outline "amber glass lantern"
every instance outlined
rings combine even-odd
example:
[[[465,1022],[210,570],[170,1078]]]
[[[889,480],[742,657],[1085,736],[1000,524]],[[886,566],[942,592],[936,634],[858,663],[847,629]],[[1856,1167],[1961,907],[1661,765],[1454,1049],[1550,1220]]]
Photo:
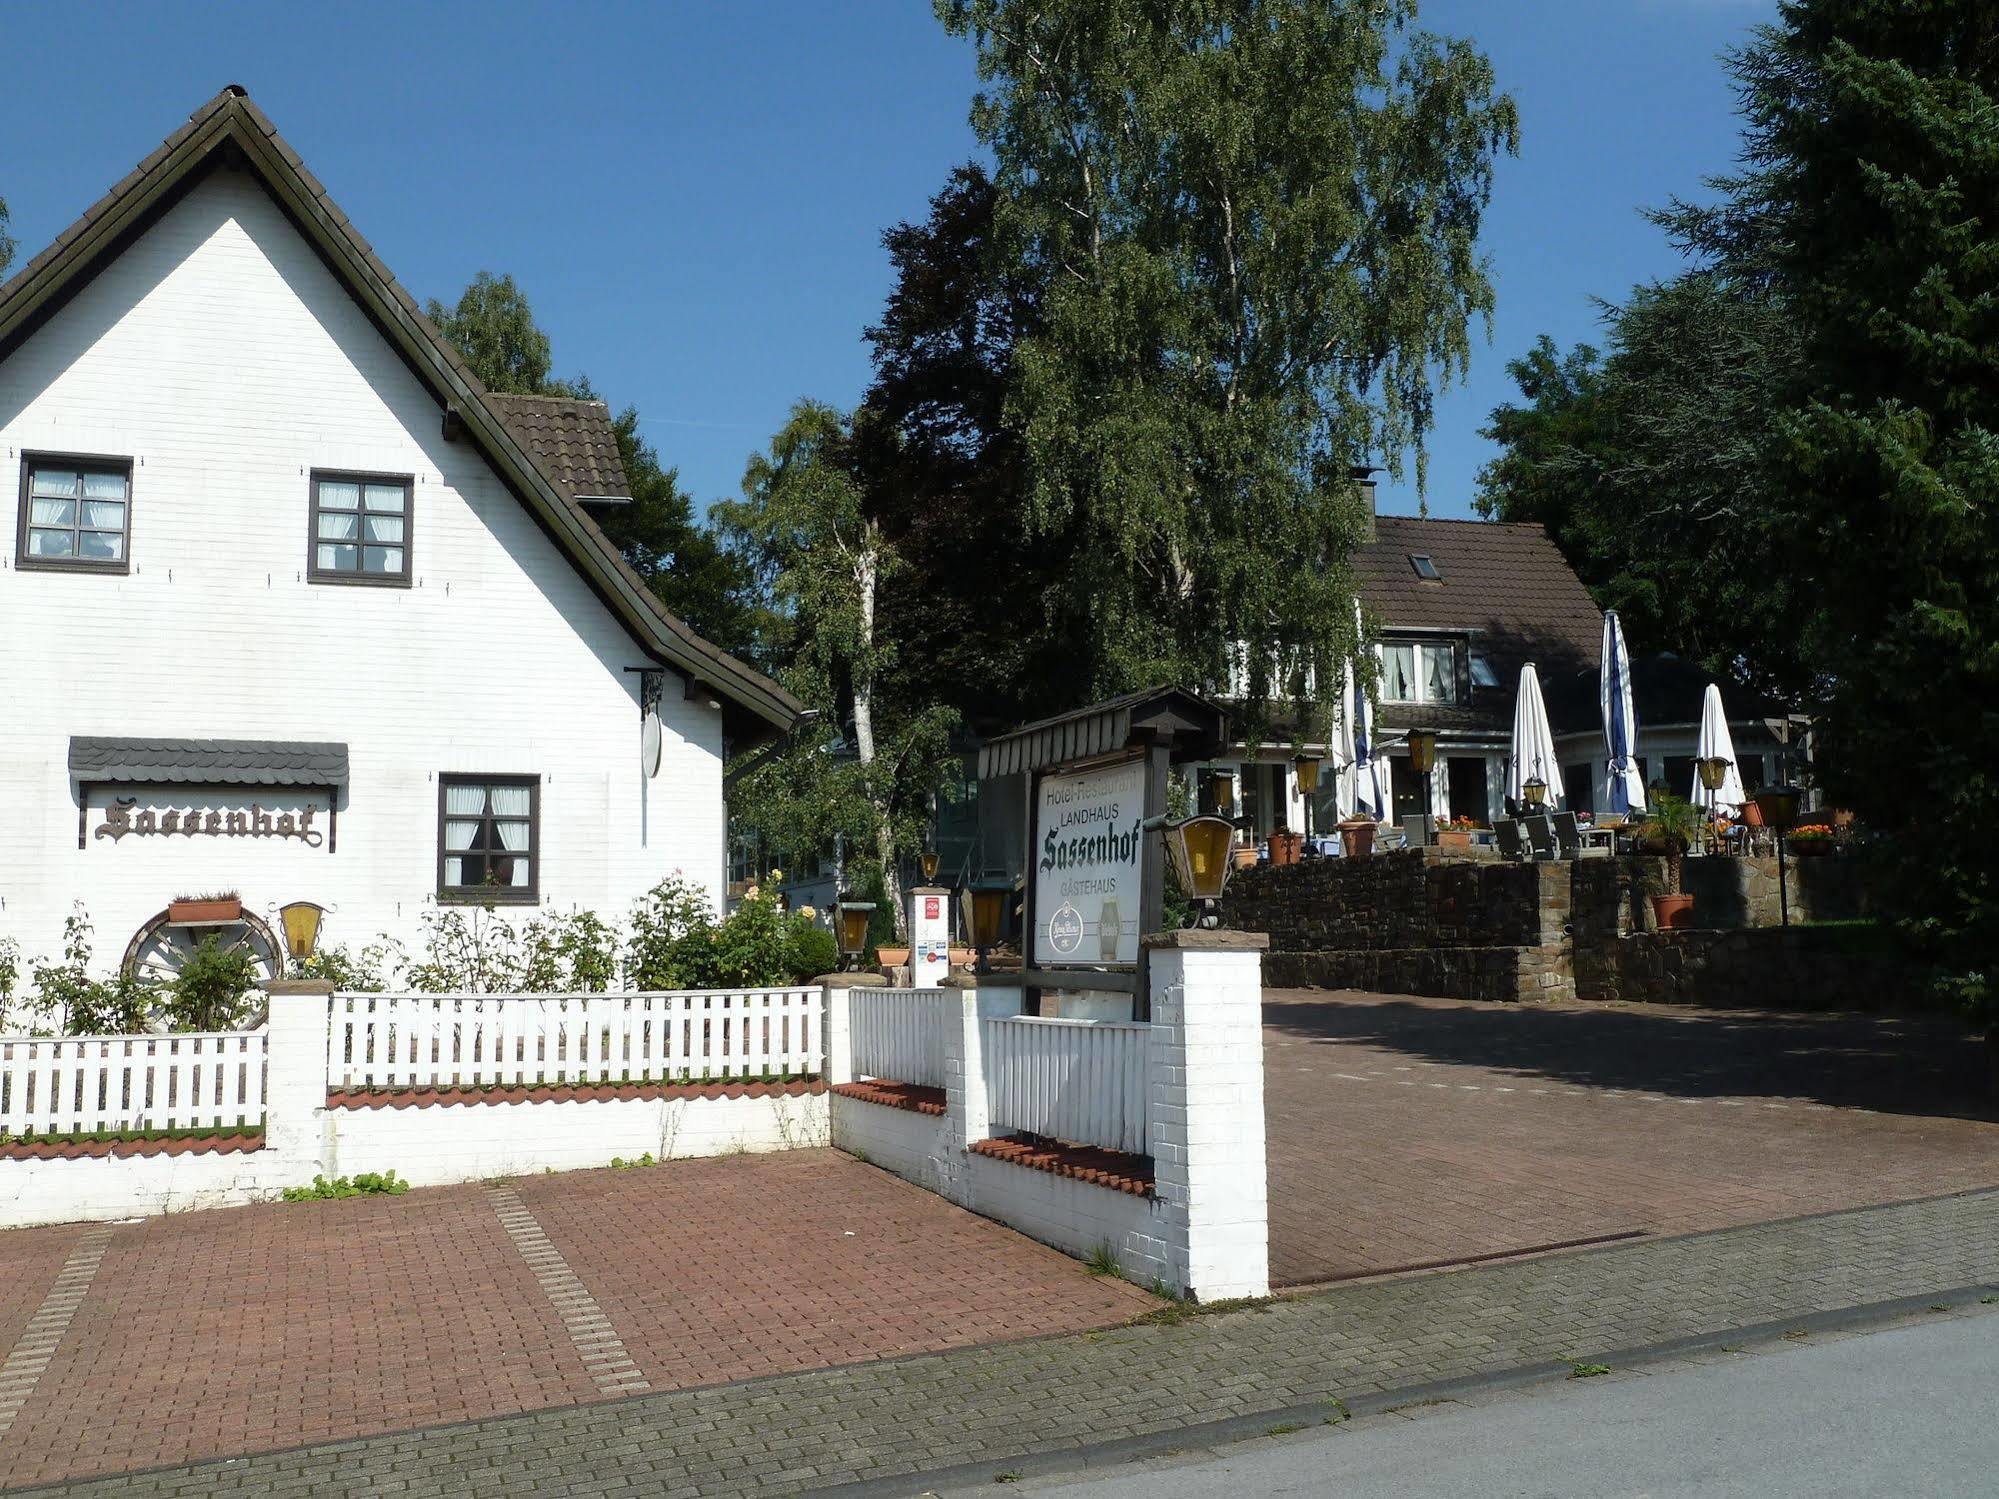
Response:
[[[876,907],[875,902],[864,902],[843,896],[836,907],[835,935],[843,966],[857,970],[867,948],[868,934],[871,917]]]
[[[300,901],[283,906],[279,912],[284,932],[288,956],[293,963],[302,967],[315,953],[326,909],[312,902]]]
[[[968,893],[967,908],[970,916],[972,944],[977,954],[976,972],[990,973],[989,952],[1001,941],[1007,902],[1012,887],[1006,883],[988,882],[972,887]]]
[[[1200,903],[1202,910],[1199,924],[1212,927],[1218,920],[1213,910],[1221,897],[1233,865],[1232,850],[1234,829],[1226,819],[1212,816],[1199,816],[1167,825],[1164,831],[1167,850],[1182,890],[1190,898]]]

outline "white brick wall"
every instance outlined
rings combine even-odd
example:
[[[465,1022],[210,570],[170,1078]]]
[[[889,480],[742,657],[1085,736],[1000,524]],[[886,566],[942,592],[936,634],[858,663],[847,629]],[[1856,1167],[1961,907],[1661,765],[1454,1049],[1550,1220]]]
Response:
[[[202,183],[0,365],[0,789],[0,928],[36,955],[52,953],[72,900],[83,898],[98,928],[99,962],[114,963],[129,936],[176,892],[233,885],[254,910],[307,898],[335,908],[325,940],[358,945],[383,930],[410,936],[435,887],[438,772],[540,773],[544,905],[622,915],[635,896],[677,867],[720,894],[724,854],[720,713],[669,686],[662,708],[667,748],[659,777],[644,783],[638,771],[637,645],[469,445],[442,441],[438,406],[250,178],[224,171]],[[77,804],[65,761],[70,734],[337,740],[349,744],[352,781],[340,809],[337,853],[288,841],[196,838],[76,842]],[[22,451],[128,455],[134,464],[129,577],[14,570]],[[307,585],[308,471],[316,467],[415,474],[412,588]]]

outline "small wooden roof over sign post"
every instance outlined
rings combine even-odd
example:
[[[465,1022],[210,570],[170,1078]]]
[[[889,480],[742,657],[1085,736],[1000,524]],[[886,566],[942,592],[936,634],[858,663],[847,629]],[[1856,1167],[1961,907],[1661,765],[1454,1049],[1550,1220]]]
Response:
[[[1229,743],[1225,711],[1198,693],[1184,688],[1160,687],[1127,694],[1026,725],[986,744],[979,753],[980,781],[1026,774],[1024,982],[1031,1012],[1040,1012],[1039,990],[1130,991],[1134,1019],[1149,1016],[1149,984],[1142,944],[1135,963],[1106,962],[1069,967],[1037,966],[1034,935],[1038,930],[1036,820],[1041,779],[1144,756],[1143,820],[1150,825],[1166,816],[1170,766],[1214,757]],[[1137,933],[1155,932],[1163,925],[1164,836],[1155,825],[1142,836]],[[1101,909],[1096,920],[1111,920]]]

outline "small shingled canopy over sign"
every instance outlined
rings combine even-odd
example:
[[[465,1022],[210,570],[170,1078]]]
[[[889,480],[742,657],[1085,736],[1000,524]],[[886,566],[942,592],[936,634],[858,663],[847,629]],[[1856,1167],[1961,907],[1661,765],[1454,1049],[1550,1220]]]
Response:
[[[1220,753],[1228,742],[1225,711],[1196,692],[1184,688],[1158,687],[1137,691],[1022,726],[984,745],[979,754],[979,777],[984,780],[1061,765],[1073,765],[1164,740],[1171,745],[1173,761],[1204,760]]]
[[[348,746],[338,742],[213,740],[89,736],[71,736],[68,761],[71,778],[82,783],[273,785],[320,788],[343,787],[348,783]]]

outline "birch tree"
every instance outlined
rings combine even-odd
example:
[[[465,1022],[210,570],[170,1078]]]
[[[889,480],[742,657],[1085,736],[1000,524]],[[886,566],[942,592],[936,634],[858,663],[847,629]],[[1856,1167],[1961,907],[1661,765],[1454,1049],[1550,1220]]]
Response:
[[[1491,312],[1494,291],[1476,244],[1496,156],[1515,146],[1516,111],[1473,46],[1416,31],[1414,0],[934,0],[945,27],[975,40],[983,83],[971,120],[994,160],[997,254],[1039,285],[1039,325],[1016,349],[1007,411],[1027,455],[1026,524],[1064,539],[1068,562],[1061,633],[1076,643],[1079,696],[1165,681],[1224,680],[1232,646],[1245,645],[1253,700],[1303,686],[1305,674],[1273,675],[1273,662],[1336,661],[1353,649],[1352,589],[1344,559],[1362,524],[1349,472],[1358,463],[1414,464],[1420,482],[1436,387],[1465,371],[1473,323]],[[1314,695],[1330,696],[1335,673],[1320,669]]]
[[[896,647],[878,627],[882,588],[902,565],[869,504],[855,467],[851,423],[832,407],[808,400],[800,402],[765,451],[749,459],[740,501],[716,503],[710,518],[750,568],[762,609],[761,650],[766,664],[804,701],[820,709],[821,724],[737,788],[737,813],[777,847],[813,852],[843,838],[877,865],[896,931],[902,930],[900,865],[921,843],[928,800],[949,743],[952,714],[929,707],[883,719],[881,687],[898,663]]]

